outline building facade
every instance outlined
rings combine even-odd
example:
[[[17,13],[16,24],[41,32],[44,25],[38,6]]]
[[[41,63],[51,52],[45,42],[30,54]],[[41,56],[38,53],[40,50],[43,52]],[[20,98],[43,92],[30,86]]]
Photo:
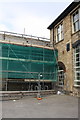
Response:
[[[76,93],[77,95],[80,91],[80,2],[72,2],[58,17],[48,28],[50,31],[50,41],[53,47],[58,50],[58,86],[67,91]]]

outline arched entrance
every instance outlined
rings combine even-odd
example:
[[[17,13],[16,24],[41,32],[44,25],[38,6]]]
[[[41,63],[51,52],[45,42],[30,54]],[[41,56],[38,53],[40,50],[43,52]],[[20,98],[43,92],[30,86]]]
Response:
[[[63,63],[59,61],[58,64],[58,85],[59,87],[63,87],[64,86],[64,82],[65,76],[66,68],[64,64],[65,63]]]

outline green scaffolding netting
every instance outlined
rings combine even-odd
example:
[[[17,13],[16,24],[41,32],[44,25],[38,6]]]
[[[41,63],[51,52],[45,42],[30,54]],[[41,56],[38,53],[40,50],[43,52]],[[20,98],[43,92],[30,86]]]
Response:
[[[3,54],[0,54],[0,62],[2,62],[2,69],[0,69],[0,71],[2,71],[2,73],[1,73],[3,78],[14,78],[35,79],[39,79],[39,77],[40,73],[41,74],[41,78],[40,79],[47,80],[57,81],[57,59],[56,61],[58,54],[57,50],[55,50],[43,48],[28,46],[13,45],[13,44],[0,43],[0,47],[1,51],[0,52]]]

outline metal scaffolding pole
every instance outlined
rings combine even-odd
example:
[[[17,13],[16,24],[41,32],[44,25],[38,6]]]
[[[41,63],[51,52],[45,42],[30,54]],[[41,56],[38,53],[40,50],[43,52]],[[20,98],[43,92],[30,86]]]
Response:
[[[9,61],[7,60],[7,74],[6,85],[6,92],[8,89],[8,71],[9,63],[8,65]],[[8,58],[9,60],[9,46],[8,48]]]
[[[44,89],[44,47],[43,49],[43,91]]]
[[[42,77],[42,74],[40,72],[38,75],[38,91],[37,98],[41,98],[40,91],[41,93],[41,88],[40,81],[40,77]]]

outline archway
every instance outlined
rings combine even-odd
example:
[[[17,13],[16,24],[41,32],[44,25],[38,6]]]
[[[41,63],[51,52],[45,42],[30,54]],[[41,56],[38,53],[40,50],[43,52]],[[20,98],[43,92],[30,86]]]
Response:
[[[58,63],[58,85],[59,87],[63,87],[64,86],[64,82],[65,76],[66,68],[64,64],[64,62],[63,64],[60,60]]]

